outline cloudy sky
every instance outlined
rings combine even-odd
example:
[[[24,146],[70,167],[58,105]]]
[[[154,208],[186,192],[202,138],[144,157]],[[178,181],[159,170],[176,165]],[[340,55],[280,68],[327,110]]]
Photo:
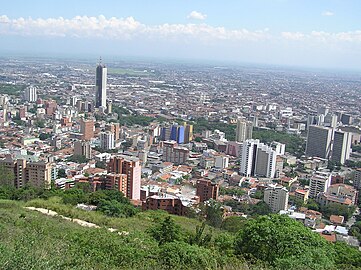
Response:
[[[220,60],[236,62],[351,69],[361,69],[361,0],[192,0],[97,0],[12,0],[2,2],[0,12],[0,56],[12,53],[70,55],[138,56],[180,59],[205,60]]]

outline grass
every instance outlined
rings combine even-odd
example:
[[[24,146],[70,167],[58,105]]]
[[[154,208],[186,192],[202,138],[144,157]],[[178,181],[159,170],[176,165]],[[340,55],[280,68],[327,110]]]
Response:
[[[180,249],[169,249],[165,246],[160,246],[145,230],[152,224],[154,215],[158,217],[167,214],[156,212],[145,212],[133,218],[119,218],[105,219],[110,225],[119,226],[131,232],[127,235],[120,235],[110,232],[103,228],[99,229],[82,227],[70,221],[63,220],[59,217],[50,217],[35,211],[26,210],[24,206],[46,207],[91,221],[106,222],[98,219],[102,217],[99,213],[82,211],[59,203],[59,198],[54,198],[48,201],[36,200],[27,203],[5,200],[0,200],[0,269],[9,270],[24,270],[32,269],[36,270],[69,269],[97,269],[101,270],[124,269],[220,269],[250,269],[245,262],[230,257],[225,261],[218,251],[190,245],[183,242]],[[190,229],[194,224],[185,218],[175,217],[177,223],[181,223],[184,228]],[[172,262],[172,267],[167,263]]]
[[[144,232],[158,221],[163,218],[169,215],[169,214],[163,211],[148,211],[140,212],[133,217],[127,218],[118,218],[108,217],[99,212],[95,211],[88,212],[74,207],[70,205],[61,204],[61,198],[57,197],[52,197],[48,200],[40,199],[31,200],[24,205],[29,206],[49,209],[57,212],[57,213],[68,217],[81,219],[98,225],[117,229],[121,231],[136,232]],[[175,222],[180,225],[183,230],[189,233],[194,233],[197,226],[201,225],[201,222],[195,219],[173,215],[172,216]],[[216,234],[218,230],[213,229]]]

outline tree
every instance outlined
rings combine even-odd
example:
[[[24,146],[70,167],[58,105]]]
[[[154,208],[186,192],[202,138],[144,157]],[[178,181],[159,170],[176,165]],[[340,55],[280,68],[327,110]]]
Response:
[[[176,224],[175,223],[173,219],[169,216],[168,216],[161,222],[150,228],[149,231],[150,235],[156,239],[160,245],[171,242],[180,240],[180,226]]]
[[[221,227],[221,229],[223,229],[233,233],[235,233],[242,229],[244,225],[244,223],[246,219],[242,217],[235,216],[231,216],[223,220]]]
[[[14,186],[14,184],[15,176],[13,171],[9,169],[4,166],[1,165],[0,168],[0,186]]]
[[[327,256],[330,252],[328,243],[319,235],[313,232],[300,223],[284,215],[270,215],[266,216],[261,216],[255,219],[249,220],[246,222],[244,227],[237,236],[235,242],[235,247],[236,253],[242,255],[248,259],[258,259],[283,269],[291,269],[298,265],[298,269],[323,269],[331,267],[333,263],[332,258]]]
[[[45,140],[51,137],[51,134],[43,133],[42,132],[39,136],[40,141],[41,140]]]
[[[256,204],[251,206],[251,214],[252,216],[263,215],[267,215],[271,213],[271,209],[270,208],[264,201],[261,201]]]
[[[107,215],[107,216],[116,217],[130,217],[134,216],[137,212],[136,208],[130,204],[122,203],[119,202],[115,200],[107,201],[109,200],[101,200],[98,205],[98,206],[97,210]]]
[[[66,160],[68,161],[79,163],[86,163],[88,161],[86,157],[82,155],[73,155]]]
[[[65,169],[59,169],[58,172],[58,178],[66,178],[67,176],[67,175],[65,171]]]
[[[97,161],[95,165],[96,168],[106,169],[106,163],[103,161]]]
[[[197,225],[196,227],[196,231],[195,234],[190,236],[189,239],[189,244],[194,245],[194,244],[200,246],[208,246],[212,238],[212,234],[210,233],[204,234],[206,224],[204,221],[201,226]]]
[[[339,215],[344,216],[346,221],[351,217],[355,209],[354,207],[350,207],[345,205],[343,205],[336,203],[330,203],[326,206],[324,206],[320,208],[320,212],[321,212],[328,218],[332,215]]]
[[[214,227],[218,228],[221,226],[223,218],[223,209],[222,205],[218,202],[214,200],[210,199],[206,205],[206,219],[209,224]]]

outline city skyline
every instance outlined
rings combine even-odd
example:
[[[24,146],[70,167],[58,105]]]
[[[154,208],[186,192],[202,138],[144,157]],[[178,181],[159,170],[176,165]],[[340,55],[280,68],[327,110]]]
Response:
[[[302,4],[295,1],[233,1],[231,5],[225,5],[218,0],[208,4],[204,1],[175,3],[160,1],[150,3],[143,1],[123,1],[119,3],[115,1],[106,1],[101,5],[86,5],[83,0],[75,3],[54,1],[50,5],[40,0],[29,3],[22,1],[15,1],[4,3],[0,18],[0,33],[3,39],[0,49],[0,55],[11,53],[42,54],[80,54],[165,58],[190,59],[196,61],[207,60],[262,64],[349,69],[360,69],[359,63],[361,59],[360,46],[361,40],[360,21],[356,12],[361,4],[356,1],[348,1],[347,5],[340,1],[302,1]]]

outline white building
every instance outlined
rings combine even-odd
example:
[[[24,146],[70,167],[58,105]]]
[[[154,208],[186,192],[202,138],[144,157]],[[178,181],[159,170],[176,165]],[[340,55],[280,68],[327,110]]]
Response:
[[[110,132],[111,131],[107,131],[105,132],[101,132],[100,135],[100,147],[105,150],[110,150],[115,148],[115,144],[114,133]]]
[[[251,139],[246,141],[242,143],[240,158],[240,174],[246,176],[257,176],[271,178],[275,177],[276,165],[276,153],[271,147],[261,143],[258,139],[256,140]]]
[[[36,87],[30,86],[25,89],[25,91],[24,96],[26,101],[31,102],[36,102],[37,100],[37,91]]]
[[[317,171],[312,174],[310,181],[309,197],[314,199],[318,197],[316,196],[320,193],[326,192],[331,183],[331,173],[327,172]]]
[[[219,169],[224,169],[228,167],[229,165],[229,158],[228,156],[218,155],[216,156],[215,157],[215,167]]]
[[[289,193],[287,189],[285,187],[276,185],[271,185],[265,189],[264,196],[264,200],[266,203],[271,209],[273,213],[278,213],[282,210],[287,210]]]
[[[99,64],[96,69],[96,98],[95,102],[96,108],[102,107],[105,111],[107,105],[106,98],[107,75],[107,69],[105,65]]]

